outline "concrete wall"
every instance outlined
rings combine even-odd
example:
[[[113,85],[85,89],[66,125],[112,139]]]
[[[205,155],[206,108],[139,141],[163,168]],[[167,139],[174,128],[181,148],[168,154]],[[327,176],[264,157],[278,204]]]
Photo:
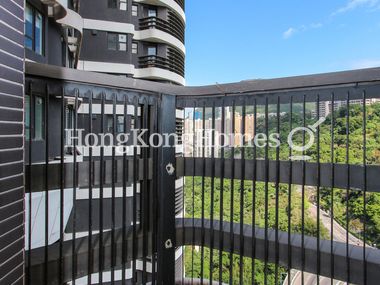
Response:
[[[24,264],[24,189],[23,158],[24,154],[23,147],[23,127],[24,59],[24,0],[1,0],[0,5],[0,18],[4,22],[0,24],[0,127],[0,284],[23,284]]]

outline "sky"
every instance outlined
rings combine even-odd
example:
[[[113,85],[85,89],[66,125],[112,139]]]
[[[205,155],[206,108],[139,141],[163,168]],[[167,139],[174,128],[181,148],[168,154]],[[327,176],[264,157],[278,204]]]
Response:
[[[186,85],[191,86],[235,82],[242,80],[272,78],[356,69],[370,67],[380,67],[380,0],[242,0],[186,0]]]

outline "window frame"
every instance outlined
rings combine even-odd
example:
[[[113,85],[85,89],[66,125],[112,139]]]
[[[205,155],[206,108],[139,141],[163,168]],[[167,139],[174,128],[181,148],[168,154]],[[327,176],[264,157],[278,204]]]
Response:
[[[149,7],[148,10],[148,15],[149,19],[150,17],[154,17],[156,18],[158,13],[157,8]],[[152,12],[154,12],[152,16],[149,14]]]
[[[133,4],[131,10],[131,12],[132,16],[137,17],[139,13],[138,12],[139,9],[137,8],[140,6]]]
[[[110,9],[118,9],[118,0],[107,0],[107,8]]]
[[[138,42],[136,41],[132,41],[132,43],[131,50],[132,54],[138,54],[139,46]]]
[[[24,121],[25,129],[25,140],[28,141],[32,140],[33,141],[45,141],[46,139],[46,98],[40,95],[32,95],[26,94],[25,101],[25,117]],[[41,124],[39,128],[41,132],[41,136],[36,137],[36,129],[37,131],[36,122],[36,118],[37,114],[36,109],[37,99],[42,99],[41,115],[41,119],[40,117]]]
[[[128,34],[118,33],[108,32],[107,35],[107,49],[112,51],[116,51],[127,52],[128,50]],[[116,37],[115,48],[111,48],[110,40],[111,36],[115,36]],[[121,41],[120,37],[123,36],[125,37],[125,41]],[[120,48],[121,44],[125,46],[125,49]]]
[[[128,11],[128,1],[126,0],[118,0],[118,9],[121,11]],[[125,9],[121,9],[121,5],[124,4],[125,4]]]
[[[117,9],[121,11],[128,11],[128,0],[108,0],[107,3],[107,8],[110,9]],[[121,8],[122,4],[125,4],[125,9],[123,9]]]
[[[106,133],[112,134],[115,133],[115,135],[124,134],[125,132],[124,115],[120,115],[120,114],[115,116],[115,115],[110,114],[106,116],[104,128]],[[116,121],[114,121],[114,120],[114,115],[116,119]],[[115,130],[114,128],[115,126]]]
[[[27,2],[25,6],[25,14],[27,10],[28,7],[30,9],[32,18],[32,24],[31,22],[32,28],[32,35],[28,35],[26,26],[27,26],[27,21],[25,21],[24,27],[25,31],[24,36],[24,47],[34,52],[39,55],[44,56],[45,56],[45,17],[43,13],[42,13],[37,9],[29,3]],[[37,32],[37,22],[38,24],[37,17],[40,16],[41,18],[40,39],[41,43],[40,47],[40,51],[37,51],[37,38],[36,40]],[[31,42],[31,49],[30,47],[26,45],[26,39],[30,40]],[[25,15],[25,20],[26,18],[26,13]]]
[[[115,133],[118,134],[124,134],[126,133],[125,122],[124,124],[125,120],[125,119],[124,115],[117,115],[116,118],[116,128]],[[118,129],[122,126],[122,130]]]
[[[156,45],[149,45],[147,48],[147,55],[153,57],[153,56],[157,56],[157,50],[158,52],[157,47]],[[154,54],[150,54],[150,49],[154,49],[155,51],[155,53]]]

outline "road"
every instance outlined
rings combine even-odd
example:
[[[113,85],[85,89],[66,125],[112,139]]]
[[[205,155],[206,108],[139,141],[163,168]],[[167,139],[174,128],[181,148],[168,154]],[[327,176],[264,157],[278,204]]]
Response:
[[[291,273],[292,278],[291,279],[291,285],[295,285],[302,284],[302,271],[292,270]],[[318,284],[317,281],[317,276],[313,274],[310,274],[305,272],[304,275],[304,281],[303,285],[314,285]],[[319,283],[321,285],[331,285],[331,279],[329,278],[324,277],[320,276]],[[344,285],[345,283],[346,282],[339,281],[335,281],[335,279],[333,285]],[[284,282],[283,284],[286,285],[288,284],[288,277],[287,277]]]
[[[312,274],[304,272],[304,283],[302,283],[302,272],[300,271],[292,270],[291,275],[291,285],[326,285],[331,285],[331,280],[332,279],[320,276],[319,280],[319,284],[318,283],[317,275]],[[333,223],[333,240],[336,241],[345,243],[347,241],[346,236],[346,230],[334,220]],[[329,214],[322,210],[320,210],[320,220],[331,236],[331,218]],[[348,236],[348,243],[359,246],[364,244],[362,241],[349,233]],[[317,216],[318,210],[317,206],[310,204],[309,211],[310,215],[317,221]],[[336,281],[334,280],[334,285],[342,285],[346,282]],[[283,284],[286,285],[288,284],[288,275]]]
[[[345,228],[344,228],[334,220],[333,223],[333,231],[334,241],[342,242],[346,243],[346,232]],[[329,214],[322,210],[320,210],[320,219],[325,228],[327,229],[331,237],[332,234],[331,231],[331,218]],[[351,244],[360,246],[364,245],[362,241],[351,234],[349,232],[348,237],[348,242]],[[311,204],[309,210],[310,213],[312,217],[316,220],[317,220],[317,206]]]

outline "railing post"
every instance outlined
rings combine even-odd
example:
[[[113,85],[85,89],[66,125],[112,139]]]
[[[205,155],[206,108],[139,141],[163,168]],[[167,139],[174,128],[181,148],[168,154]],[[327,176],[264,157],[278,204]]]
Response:
[[[158,215],[157,262],[157,276],[158,284],[167,285],[175,284],[175,252],[176,242],[175,219],[175,166],[175,145],[174,138],[170,138],[170,147],[163,146],[159,149],[158,168],[159,177],[158,178]],[[175,96],[167,95],[161,95],[161,104],[158,115],[159,131],[161,135],[168,134],[175,134],[176,128],[176,100]]]

